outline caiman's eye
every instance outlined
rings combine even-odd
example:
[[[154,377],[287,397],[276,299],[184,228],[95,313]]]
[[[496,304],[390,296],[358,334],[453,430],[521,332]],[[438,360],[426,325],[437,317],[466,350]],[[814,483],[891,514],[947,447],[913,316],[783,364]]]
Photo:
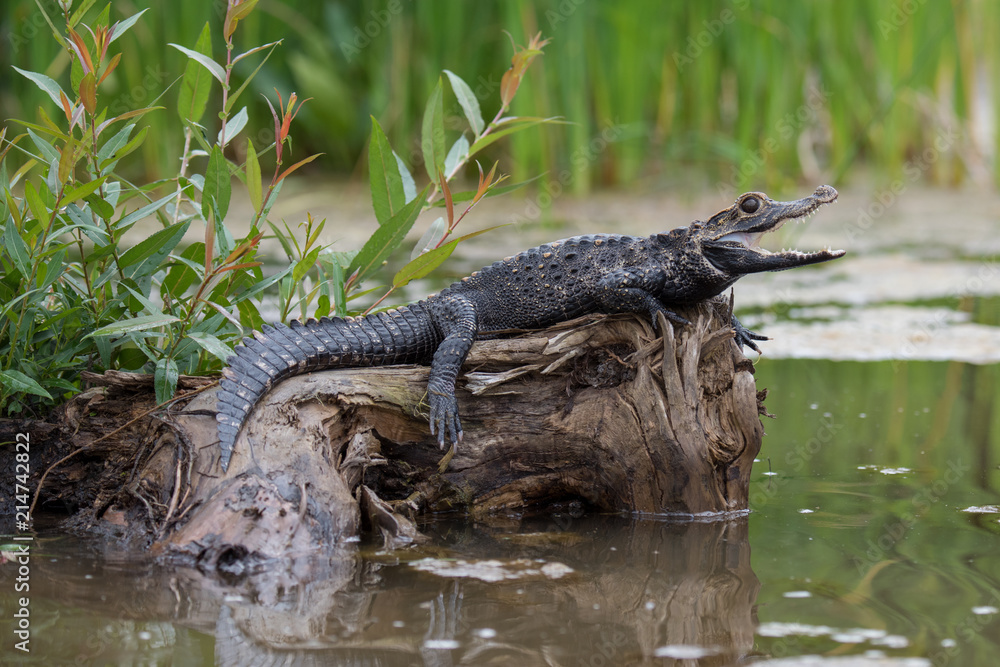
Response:
[[[742,211],[749,214],[755,213],[760,207],[760,200],[755,197],[751,196],[744,199],[739,206]]]

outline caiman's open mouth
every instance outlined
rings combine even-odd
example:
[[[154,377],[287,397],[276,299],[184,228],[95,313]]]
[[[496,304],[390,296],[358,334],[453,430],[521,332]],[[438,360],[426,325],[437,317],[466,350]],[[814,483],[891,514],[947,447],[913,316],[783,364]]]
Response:
[[[820,206],[836,201],[838,194],[834,188],[825,185],[817,188],[811,196],[793,202],[779,202],[771,200],[761,193],[749,193],[741,197],[733,207],[713,217],[709,224],[734,230],[702,243],[707,259],[724,272],[738,274],[785,269],[835,259],[844,255],[845,251],[826,248],[817,252],[805,253],[794,249],[772,252],[760,247],[759,243],[764,234],[778,230],[788,221],[801,222],[813,216]]]
[[[718,242],[725,242],[730,241],[739,243],[747,247],[758,247],[760,240],[766,232],[751,233],[745,232],[734,232],[717,239]]]
[[[801,223],[814,216],[819,205],[807,213],[795,217],[785,218],[775,221],[766,229],[758,231],[733,232],[715,240],[719,242],[736,242],[748,248],[756,249],[765,254],[781,254],[771,252],[759,245],[760,241],[765,234],[776,232],[788,222]],[[797,253],[801,255],[807,255],[811,253],[802,253],[794,249],[783,249],[780,253]],[[828,247],[825,251],[831,251]]]

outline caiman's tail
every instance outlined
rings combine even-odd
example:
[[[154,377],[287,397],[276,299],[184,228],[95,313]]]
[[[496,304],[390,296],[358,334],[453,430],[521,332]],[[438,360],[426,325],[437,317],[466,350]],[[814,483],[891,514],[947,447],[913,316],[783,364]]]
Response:
[[[326,318],[308,321],[304,324],[293,320],[289,326],[281,324],[266,326],[235,348],[236,355],[229,358],[218,396],[217,430],[221,449],[220,463],[223,471],[227,470],[238,434],[245,420],[257,402],[275,384],[284,378],[326,368],[385,365],[425,361],[431,359],[439,339],[436,329],[421,304],[415,305],[356,319]]]

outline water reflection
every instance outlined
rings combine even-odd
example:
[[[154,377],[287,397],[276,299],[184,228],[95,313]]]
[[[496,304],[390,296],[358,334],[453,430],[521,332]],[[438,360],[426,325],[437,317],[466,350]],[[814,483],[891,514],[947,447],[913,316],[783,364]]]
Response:
[[[756,622],[754,608],[760,584],[751,567],[747,519],[699,523],[558,515],[538,520],[503,520],[488,524],[437,522],[428,527],[436,547],[417,553],[360,550],[337,559],[289,564],[225,583],[193,570],[119,562],[113,558],[81,557],[65,539],[41,541],[48,556],[37,568],[38,589],[32,601],[37,626],[35,652],[51,664],[132,660],[250,665],[266,664],[411,665],[542,665],[557,664],[614,665],[640,663],[722,665],[752,652]],[[462,576],[443,575],[413,565],[459,558],[470,565]],[[473,566],[487,563],[485,582]]]
[[[454,657],[457,664],[480,664],[487,646],[474,640],[485,630],[491,635],[490,652],[501,665],[516,654],[520,664],[547,664],[549,657],[559,664],[617,665],[644,661],[672,646],[679,653],[697,650],[706,656],[699,664],[727,664],[734,657],[752,650],[755,623],[753,609],[760,585],[750,566],[747,519],[708,523],[675,523],[603,517],[571,520],[557,516],[557,521],[528,522],[514,526],[460,526],[439,537],[460,547],[463,554],[484,559],[524,558],[563,563],[575,572],[558,580],[514,581],[493,584],[470,579],[460,581],[465,602],[458,627],[467,629],[454,637],[477,656],[471,663],[460,649]],[[451,583],[422,578],[421,586],[438,586],[446,596]],[[504,642],[519,647],[515,650],[502,648]],[[412,576],[397,570],[394,575]]]
[[[437,546],[432,552],[379,554],[354,559],[354,577],[326,580],[320,594],[312,581],[309,599],[302,599],[303,590],[276,608],[274,604],[223,605],[217,626],[215,658],[219,664],[246,665],[260,664],[457,665],[540,665],[559,664],[614,665],[640,662],[672,648],[682,656],[700,650],[702,665],[721,665],[752,651],[755,623],[753,608],[760,585],[750,566],[747,522],[677,523],[631,520],[614,517],[574,518],[561,516],[554,521],[500,522],[491,525],[436,523],[430,528]],[[460,575],[445,568],[438,573],[413,564],[458,558],[466,564]],[[544,573],[555,564],[560,564],[558,577]]]

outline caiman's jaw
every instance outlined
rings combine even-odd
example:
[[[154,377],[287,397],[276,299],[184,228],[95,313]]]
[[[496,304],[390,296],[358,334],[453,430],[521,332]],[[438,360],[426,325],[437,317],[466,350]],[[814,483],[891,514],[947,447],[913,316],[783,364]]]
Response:
[[[765,233],[777,230],[788,220],[802,220],[808,218],[821,206],[835,201],[839,193],[830,186],[824,185],[817,188],[811,196],[791,202],[780,202],[769,199],[765,194],[757,192],[741,195],[733,206],[720,212],[698,228],[692,225],[691,234],[700,237],[704,256],[719,270],[731,276],[757,272],[781,270],[835,259],[844,255],[846,251],[825,249],[817,252],[805,253],[793,250],[772,253],[758,246],[760,239]]]

